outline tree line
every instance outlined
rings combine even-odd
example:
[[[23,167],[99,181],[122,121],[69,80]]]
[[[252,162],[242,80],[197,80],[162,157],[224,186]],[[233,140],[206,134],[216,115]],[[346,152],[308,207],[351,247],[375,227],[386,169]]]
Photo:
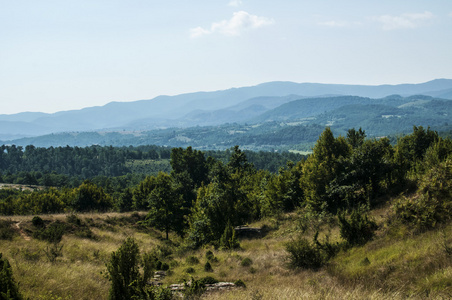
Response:
[[[97,211],[116,210],[121,211],[148,210],[147,224],[162,230],[167,235],[172,231],[184,237],[195,247],[208,243],[219,243],[222,237],[231,227],[251,222],[267,216],[274,216],[301,207],[315,213],[336,214],[346,210],[369,208],[375,207],[383,194],[401,192],[413,174],[422,174],[447,159],[452,152],[452,141],[439,136],[437,132],[415,126],[412,133],[398,139],[397,144],[393,146],[387,138],[367,139],[365,131],[352,129],[344,136],[334,137],[330,128],[326,128],[320,136],[309,158],[289,162],[276,173],[257,168],[248,160],[247,153],[236,146],[228,151],[229,159],[215,158],[192,148],[172,148],[170,156],[171,172],[148,176],[138,182],[131,177],[111,185],[86,180],[74,188],[53,188],[31,192],[11,190],[0,190],[0,213],[5,215],[16,214],[32,214],[68,211]],[[105,181],[113,180],[104,176]]]

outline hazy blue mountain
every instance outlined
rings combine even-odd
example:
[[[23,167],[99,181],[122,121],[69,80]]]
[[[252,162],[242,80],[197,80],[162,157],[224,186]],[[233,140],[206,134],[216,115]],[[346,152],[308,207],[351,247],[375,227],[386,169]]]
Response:
[[[265,111],[252,122],[225,123],[220,125],[187,127],[179,126],[149,130],[134,131],[130,130],[120,130],[62,133],[19,139],[9,142],[19,145],[33,144],[37,146],[85,146],[94,144],[119,146],[156,144],[164,146],[183,147],[191,146],[201,149],[223,149],[238,145],[246,149],[261,150],[284,149],[293,149],[299,145],[315,141],[326,126],[332,127],[333,133],[345,135],[348,129],[362,127],[370,138],[411,132],[414,125],[428,127],[440,131],[450,131],[452,127],[449,123],[452,112],[452,101],[423,95],[416,95],[405,97],[398,95],[391,95],[383,98],[375,99],[365,97],[349,96],[310,98],[291,101],[270,110],[262,105],[252,104],[239,111],[228,109],[204,112],[195,111],[191,117],[203,117],[205,123],[214,122],[216,117],[231,118]]]
[[[10,115],[4,114],[0,114],[0,121],[4,121],[21,122],[31,122],[41,117],[48,115],[49,114],[37,112],[21,112],[23,113],[11,114]]]
[[[435,97],[452,98],[452,79],[439,79],[419,84],[385,85],[375,86],[328,84],[281,82],[270,82],[248,87],[234,88],[222,91],[189,93],[173,96],[159,96],[153,99],[128,102],[112,102],[102,106],[85,108],[80,110],[63,111],[52,114],[34,113],[24,113],[12,115],[0,115],[1,127],[0,140],[9,140],[13,136],[33,136],[68,131],[123,130],[135,130],[202,125],[217,125],[227,122],[241,122],[271,120],[268,116],[259,116],[267,110],[274,109],[296,98],[311,97],[320,98],[319,95],[349,95],[373,98],[379,98],[394,94],[405,96],[417,94],[428,94]],[[338,106],[325,105],[322,109],[314,102],[299,103],[303,107],[291,112],[299,117],[324,112]],[[285,118],[282,113],[286,108],[282,107],[279,118]]]

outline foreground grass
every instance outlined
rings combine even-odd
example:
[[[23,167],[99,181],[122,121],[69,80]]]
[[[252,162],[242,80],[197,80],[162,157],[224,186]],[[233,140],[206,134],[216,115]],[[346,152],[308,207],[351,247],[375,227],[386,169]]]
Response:
[[[373,211],[374,217],[381,227],[375,239],[363,246],[344,249],[324,267],[317,271],[288,269],[285,243],[300,234],[312,239],[314,231],[320,230],[320,240],[327,234],[332,242],[340,242],[337,224],[333,221],[325,222],[314,222],[306,227],[295,212],[276,219],[268,219],[252,225],[270,228],[269,233],[262,238],[241,240],[241,249],[232,251],[221,251],[209,246],[192,252],[181,248],[182,241],[175,236],[171,236],[173,243],[169,246],[158,231],[136,225],[136,221],[142,219],[145,213],[80,214],[76,216],[92,230],[89,235],[74,232],[65,234],[62,241],[62,255],[51,264],[45,253],[50,243],[32,238],[27,240],[17,232],[11,240],[1,240],[0,251],[11,263],[15,277],[25,298],[34,299],[107,299],[110,284],[105,277],[106,268],[111,252],[115,251],[128,236],[134,237],[143,253],[159,248],[172,248],[163,260],[171,267],[163,284],[179,283],[192,278],[212,276],[221,281],[234,281],[241,278],[248,288],[207,294],[202,298],[211,299],[422,299],[428,298],[447,299],[452,297],[452,256],[447,250],[452,248],[452,225],[445,226],[438,229],[414,235],[403,225],[387,226],[389,206]],[[18,223],[25,235],[31,235],[34,229],[31,223],[32,216],[0,217],[14,225]],[[47,222],[67,222],[67,214],[40,216]],[[213,269],[206,272],[205,265],[209,261]],[[210,250],[215,258],[209,260],[206,255]]]

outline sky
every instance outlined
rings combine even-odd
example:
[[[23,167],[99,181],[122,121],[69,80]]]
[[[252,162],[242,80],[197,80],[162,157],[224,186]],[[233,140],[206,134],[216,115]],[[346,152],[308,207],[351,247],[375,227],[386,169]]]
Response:
[[[28,111],[52,113],[58,111],[101,105],[114,101],[131,101],[154,98],[159,95],[174,95],[191,92],[220,90],[236,87],[249,86],[271,81],[282,81],[372,85],[426,82],[438,78],[452,78],[452,1],[448,0],[363,0],[322,0],[314,1],[292,0],[273,1],[265,0],[75,0],[0,0],[0,114],[10,114]]]

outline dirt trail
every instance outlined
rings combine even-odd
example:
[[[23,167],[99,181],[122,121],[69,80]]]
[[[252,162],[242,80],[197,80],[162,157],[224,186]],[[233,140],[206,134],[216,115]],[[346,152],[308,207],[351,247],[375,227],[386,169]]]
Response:
[[[20,223],[22,222],[17,222],[15,225],[15,226],[19,231],[20,235],[25,239],[23,240],[27,240],[27,241],[31,240],[30,236],[28,236],[20,227]]]

